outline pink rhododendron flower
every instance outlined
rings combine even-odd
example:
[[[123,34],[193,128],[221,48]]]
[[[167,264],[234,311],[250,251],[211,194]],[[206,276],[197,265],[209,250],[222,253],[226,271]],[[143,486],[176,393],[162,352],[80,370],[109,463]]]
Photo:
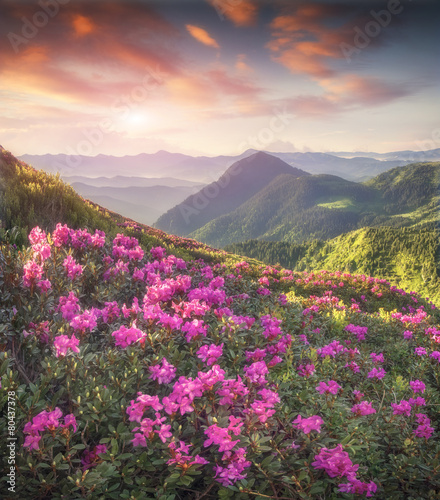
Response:
[[[368,373],[367,378],[373,378],[382,379],[386,374],[385,370],[382,368],[378,370],[377,368],[374,368]]]
[[[315,461],[311,463],[313,467],[317,469],[324,469],[330,477],[341,477],[354,478],[359,467],[359,465],[353,465],[347,452],[343,451],[342,445],[338,444],[335,448],[331,449],[325,448],[321,448],[320,452],[314,457]]]
[[[353,477],[354,478],[350,478],[348,483],[339,484],[339,491],[341,492],[359,495],[364,495],[367,497],[373,497],[377,490],[377,485],[372,481],[368,482],[370,483],[363,482]]]
[[[421,406],[425,406],[426,404],[426,403],[425,399],[421,397],[416,397],[418,398],[409,398],[408,403],[412,406],[417,406],[415,407]]]
[[[176,368],[172,364],[168,363],[165,357],[161,360],[161,365],[159,364],[152,366],[148,368],[151,373],[150,378],[157,381],[160,385],[164,383],[167,384],[171,382],[175,378],[176,374]]]
[[[365,337],[368,331],[368,327],[364,327],[351,324],[350,324],[345,327],[345,330],[355,335],[357,339],[359,342],[365,339]]]
[[[81,459],[81,463],[84,471],[85,470],[92,468],[102,462],[102,460],[99,456],[99,454],[103,454],[107,452],[107,445],[103,444],[98,444],[100,445],[96,445],[92,451],[88,450],[84,451]]]
[[[202,345],[197,352],[197,357],[205,362],[208,366],[212,365],[216,362],[218,358],[222,356],[223,352],[223,348],[224,344],[218,346],[214,344],[210,345]]]
[[[401,404],[391,403],[391,407],[393,408],[393,415],[401,415],[410,416],[411,412],[411,406],[408,401],[405,400],[401,400],[400,403]]]
[[[357,401],[360,401],[364,395],[364,393],[359,392],[361,391],[355,390],[354,389],[353,393],[355,397],[356,402]]]
[[[225,371],[221,369],[219,365],[213,365],[211,369],[207,372],[198,372],[197,379],[202,383],[202,387],[203,391],[207,390],[211,390],[217,382],[222,382],[224,379]]]
[[[97,325],[97,320],[101,313],[98,309],[93,308],[90,310],[86,310],[81,314],[75,316],[70,322],[70,326],[77,331],[84,333],[87,330],[92,331]]]
[[[419,356],[423,356],[427,354],[427,352],[425,348],[421,347],[416,347],[414,353]]]
[[[434,431],[434,428],[430,426],[422,425],[420,426],[419,426],[413,431],[416,437],[422,437],[426,439],[429,439],[432,435]]]
[[[43,270],[42,266],[32,260],[26,263],[23,268],[24,272],[23,283],[25,287],[31,287],[33,284],[41,279],[43,275]]]
[[[38,450],[39,448],[39,442],[41,439],[41,435],[32,434],[27,436],[26,437],[23,446],[29,448],[29,451],[34,450]]]
[[[259,361],[254,363],[249,366],[244,366],[244,371],[246,375],[249,379],[251,383],[259,384],[261,385],[266,383],[265,376],[269,371],[265,362],[263,361]]]
[[[297,369],[298,373],[301,377],[309,378],[315,371],[315,365],[313,364],[306,364],[305,366],[301,364],[302,365],[299,365]]]
[[[70,239],[70,230],[65,223],[63,227],[59,222],[56,226],[56,228],[52,234],[52,240],[55,247],[60,247],[69,243]]]
[[[338,383],[332,380],[328,380],[328,384],[322,381],[319,384],[316,388],[317,391],[321,394],[335,394],[335,396],[338,392],[338,390],[342,388]]]
[[[426,388],[425,384],[421,381],[420,380],[416,380],[414,381],[410,381],[410,385],[414,393],[418,393],[418,392],[422,393],[425,392],[425,388]]]
[[[384,358],[383,353],[377,354],[373,352],[370,355],[371,358],[375,364],[382,363],[384,362]]]
[[[52,285],[50,281],[48,280],[41,280],[37,282],[37,287],[40,289],[41,293],[47,293],[52,287]]]
[[[222,385],[220,389],[217,389],[216,394],[222,397],[221,398],[218,405],[231,405],[237,400],[241,399],[249,393],[249,389],[247,387],[243,382],[240,376],[238,376],[237,379],[227,379],[222,381]]]
[[[186,333],[186,338],[187,342],[191,342],[194,339],[200,338],[200,336],[206,337],[207,333],[207,325],[205,325],[203,320],[194,319],[193,321],[187,322],[181,327],[181,331]]]
[[[125,348],[133,343],[144,340],[146,336],[146,334],[136,327],[135,322],[133,324],[129,329],[122,325],[119,329],[112,333],[115,340],[115,345],[120,347]]]
[[[63,264],[63,266],[67,275],[69,279],[73,280],[78,276],[79,276],[83,273],[83,269],[82,265],[76,263],[75,259],[70,255],[69,255],[64,259]]]
[[[360,369],[360,368],[358,365],[355,361],[351,361],[350,363],[345,364],[345,367],[350,369],[353,373],[359,373]]]
[[[339,353],[344,351],[344,346],[338,341],[336,340],[327,345],[317,349],[317,353],[322,357],[324,358],[327,356],[329,356],[333,358]]]
[[[434,351],[429,355],[434,359],[436,359],[440,364],[440,351]]]
[[[47,239],[46,234],[45,232],[41,230],[39,226],[35,226],[30,232],[28,236],[31,245],[35,245],[40,244],[47,243]]]
[[[301,430],[306,434],[309,434],[312,430],[316,430],[319,434],[321,431],[321,426],[324,422],[321,417],[316,415],[306,418],[304,418],[299,414],[293,422],[293,426]]]
[[[361,403],[355,405],[351,408],[351,412],[352,412],[357,416],[362,416],[376,413],[376,410],[373,408],[371,403],[366,401],[362,401]]]
[[[74,292],[69,292],[69,296],[61,296],[59,299],[58,311],[59,309],[62,313],[63,319],[70,321],[80,312],[79,299],[75,296]]]
[[[56,350],[55,357],[66,356],[67,352],[69,348],[74,352],[79,352],[78,343],[79,345],[79,339],[76,338],[74,334],[70,338],[66,335],[60,335],[54,338],[54,346]]]

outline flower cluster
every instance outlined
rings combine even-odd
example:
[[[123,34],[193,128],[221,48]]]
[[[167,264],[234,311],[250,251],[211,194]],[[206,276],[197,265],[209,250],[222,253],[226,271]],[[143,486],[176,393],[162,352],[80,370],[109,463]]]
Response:
[[[28,422],[24,427],[24,433],[27,434],[23,447],[29,447],[29,450],[39,450],[39,443],[42,438],[41,433],[47,430],[51,431],[53,434],[58,428],[66,429],[71,425],[75,433],[77,429],[77,424],[75,416],[72,414],[65,415],[63,424],[60,423],[60,419],[64,416],[60,408],[56,408],[51,412],[43,411],[34,417],[31,422]]]

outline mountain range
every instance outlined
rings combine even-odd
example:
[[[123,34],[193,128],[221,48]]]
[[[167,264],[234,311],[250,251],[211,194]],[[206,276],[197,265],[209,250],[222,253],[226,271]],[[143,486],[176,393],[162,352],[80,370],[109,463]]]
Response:
[[[93,157],[76,154],[72,149],[72,154],[23,155],[18,158],[36,168],[43,169],[50,173],[59,173],[63,179],[74,176],[83,176],[88,178],[124,176],[131,177],[157,178],[170,177],[198,183],[208,184],[219,178],[233,163],[256,153],[256,149],[249,149],[238,155],[209,157],[205,156],[193,156],[162,151],[152,154],[144,154],[119,157],[101,154]],[[290,165],[313,174],[324,174],[337,175],[348,180],[359,181],[367,180],[393,167],[420,161],[440,161],[440,148],[427,151],[403,151],[383,153],[354,152],[350,153],[294,152],[270,152],[271,155],[281,159]]]
[[[247,225],[259,221],[252,209],[253,205],[258,208],[260,217],[266,221],[263,226],[288,235],[287,241],[250,240],[230,245],[226,249],[239,255],[226,254],[193,239],[182,239],[146,225],[141,224],[81,197],[58,177],[35,169],[17,159],[10,153],[0,148],[0,240],[22,245],[27,243],[27,232],[36,225],[47,231],[52,231],[58,221],[75,228],[86,227],[91,230],[100,229],[113,236],[122,231],[134,234],[148,246],[163,245],[184,258],[224,259],[226,255],[239,260],[245,256],[250,263],[254,259],[272,264],[280,264],[299,271],[326,268],[334,271],[371,274],[388,279],[393,283],[429,296],[436,301],[440,301],[440,244],[438,219],[440,165],[436,163],[416,164],[390,170],[365,183],[355,183],[329,175],[311,175],[303,171],[286,173],[288,166],[279,160],[261,153],[247,159],[225,187],[232,197],[234,190],[234,183],[238,178],[246,190],[248,199],[232,212],[244,217],[237,220],[239,228],[226,224],[222,234],[234,231],[244,237]],[[263,171],[265,165],[272,165],[265,174],[273,179],[262,188],[252,167],[255,161]],[[230,222],[230,214],[224,214],[203,227],[207,230],[223,221]],[[285,206],[284,192],[290,193],[291,200]],[[340,235],[332,239],[327,234],[335,234],[335,226]],[[307,228],[314,228],[316,233],[307,234]],[[274,213],[271,220],[266,218],[269,213]],[[313,226],[314,216],[318,222]],[[258,192],[252,196],[252,189]]]
[[[240,155],[232,156],[223,155],[214,157],[200,156],[196,157],[184,154],[162,151],[152,154],[143,154],[119,157],[99,154],[93,157],[76,154],[72,149],[71,154],[22,155],[19,159],[49,173],[59,173],[62,179],[72,185],[79,193],[93,201],[146,224],[152,224],[166,212],[200,190],[204,185],[211,184],[217,180],[235,163],[257,153],[255,149],[249,149]],[[308,173],[335,175],[344,179],[358,182],[367,180],[393,167],[407,164],[412,161],[429,161],[440,160],[440,148],[428,151],[401,151],[381,154],[372,152],[344,152],[330,153],[308,152],[270,153],[271,156],[278,158],[294,168]],[[120,188],[116,190],[108,188]],[[138,188],[150,188],[142,190]]]
[[[337,176],[324,174],[312,175],[293,167],[265,153],[257,153],[231,167],[224,175],[230,180],[223,189],[220,182],[206,187],[157,219],[156,227],[171,233],[191,237],[217,247],[250,239],[297,242],[308,240],[333,238],[343,233],[366,226],[382,226],[405,227],[436,220],[438,216],[440,163],[430,162],[412,164],[392,169],[366,182],[360,183],[349,181]],[[237,166],[245,163],[246,167],[238,177],[231,174]],[[243,190],[242,185],[248,186],[248,190]]]

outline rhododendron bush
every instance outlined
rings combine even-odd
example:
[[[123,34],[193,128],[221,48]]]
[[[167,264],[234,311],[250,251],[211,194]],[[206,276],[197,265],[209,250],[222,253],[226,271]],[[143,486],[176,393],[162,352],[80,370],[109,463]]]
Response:
[[[440,498],[440,331],[438,310],[429,301],[390,286],[385,280],[339,273],[300,273],[223,259],[209,266],[204,260],[184,261],[160,247],[143,248],[129,231],[111,240],[101,231],[74,230],[59,224],[50,235],[35,227],[29,235],[30,248],[22,252],[5,245],[0,252],[2,301],[0,313],[1,375],[0,401],[5,411],[9,394],[16,394],[16,487],[17,498],[188,499],[209,498],[336,499],[370,497],[392,499]],[[4,443],[9,433],[5,417],[0,424]]]

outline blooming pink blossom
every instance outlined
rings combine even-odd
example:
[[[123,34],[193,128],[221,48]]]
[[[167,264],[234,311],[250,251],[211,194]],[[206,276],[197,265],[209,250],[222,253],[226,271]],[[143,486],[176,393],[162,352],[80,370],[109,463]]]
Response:
[[[172,364],[168,363],[165,357],[162,360],[161,365],[159,364],[152,366],[148,368],[151,373],[150,378],[157,381],[160,385],[164,383],[167,384],[171,382],[175,378],[176,374],[176,368]]]
[[[112,333],[115,340],[115,345],[123,348],[127,347],[133,343],[142,341],[146,338],[146,334],[136,327],[135,322],[133,324],[129,329],[122,325],[119,329]]]
[[[414,393],[418,393],[418,392],[422,393],[425,392],[425,388],[426,388],[425,384],[421,381],[420,380],[416,380],[414,381],[410,381],[410,385]]]
[[[386,373],[384,369],[382,368],[378,370],[376,369],[378,368],[374,368],[368,373],[367,378],[373,378],[382,379],[385,375]]]
[[[67,352],[69,348],[74,352],[79,352],[78,343],[79,345],[79,339],[76,338],[74,334],[70,338],[66,335],[60,335],[54,338],[54,346],[56,350],[55,357],[66,356]]]
[[[301,364],[300,364],[297,369],[298,373],[301,377],[309,378],[315,371],[315,365],[313,364],[306,364],[305,366]]]
[[[332,380],[328,380],[328,384],[322,381],[319,384],[316,388],[317,391],[321,394],[335,394],[335,396],[338,392],[338,390],[342,388],[338,383]]]
[[[353,465],[347,452],[343,451],[342,445],[338,444],[335,448],[331,449],[325,448],[321,448],[320,452],[314,457],[315,461],[311,463],[313,467],[317,469],[324,469],[330,477],[341,477],[354,478],[359,467],[359,465]]]
[[[376,411],[372,406],[371,402],[363,401],[360,403],[355,405],[351,408],[351,412],[352,412],[357,416],[362,416],[376,413]]]
[[[401,404],[391,403],[391,407],[393,408],[393,415],[401,415],[410,416],[411,412],[411,406],[408,401],[405,400],[401,400],[400,403]]]
[[[321,417],[316,415],[306,418],[304,418],[299,414],[293,422],[293,426],[301,430],[306,434],[310,434],[311,430],[316,430],[319,434],[321,431],[321,426],[324,422]]]
[[[223,353],[223,343],[218,346],[213,344],[208,346],[209,345],[203,345],[197,352],[197,357],[203,360],[209,366],[215,363],[219,357],[221,357]]]
[[[382,363],[384,362],[384,358],[383,353],[377,354],[373,352],[370,355],[371,358],[375,364]]]
[[[85,470],[92,468],[102,462],[102,460],[99,456],[99,454],[103,454],[107,452],[107,445],[103,444],[98,444],[100,445],[96,445],[92,451],[88,450],[84,451],[81,459],[81,463],[84,471]]]
[[[74,258],[70,255],[69,255],[64,259],[63,264],[63,266],[67,275],[69,279],[73,280],[78,276],[79,276],[83,273],[83,269],[82,265],[78,264],[77,263]]]
[[[434,351],[429,355],[434,359],[436,359],[440,364],[440,351]]]
[[[69,243],[70,239],[70,230],[65,223],[63,227],[60,223],[58,223],[55,230],[53,231],[52,236],[52,240],[55,247],[60,247]]]
[[[29,260],[23,267],[24,273],[23,279],[23,283],[25,287],[30,287],[42,278],[43,274],[43,267],[33,260]]]
[[[254,363],[249,366],[244,367],[244,371],[246,375],[249,379],[251,383],[260,384],[260,385],[266,383],[265,375],[269,372],[266,363],[263,361],[259,361]]]
[[[68,321],[72,320],[80,311],[79,300],[73,292],[69,292],[69,296],[61,296],[59,299],[59,304],[57,310],[60,310],[64,320]]]
[[[339,491],[341,492],[359,495],[364,495],[367,497],[372,497],[377,490],[377,486],[372,480],[368,483],[360,481],[354,477],[350,477],[348,483],[339,484]]]
[[[412,406],[417,406],[415,407],[421,406],[425,406],[426,404],[426,403],[425,399],[421,397],[416,397],[418,398],[409,398],[408,403]]]

